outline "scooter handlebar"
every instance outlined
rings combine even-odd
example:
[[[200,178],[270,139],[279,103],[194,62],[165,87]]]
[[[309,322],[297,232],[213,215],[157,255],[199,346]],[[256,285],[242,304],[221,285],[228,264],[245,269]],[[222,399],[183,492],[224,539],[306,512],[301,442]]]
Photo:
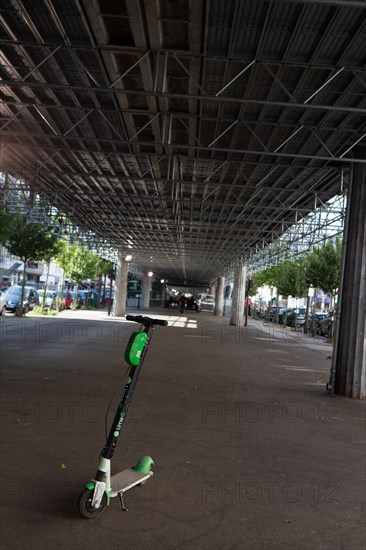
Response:
[[[139,315],[135,316],[131,315],[126,315],[126,320],[131,321],[142,324],[146,326],[153,325],[167,326],[168,322],[165,320],[158,319],[154,319],[147,317],[146,317]]]

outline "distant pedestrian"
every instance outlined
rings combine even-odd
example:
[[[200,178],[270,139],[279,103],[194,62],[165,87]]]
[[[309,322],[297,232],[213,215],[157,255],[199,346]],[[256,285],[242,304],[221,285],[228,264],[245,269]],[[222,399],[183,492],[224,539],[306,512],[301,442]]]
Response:
[[[66,292],[64,303],[64,308],[66,309],[70,309],[72,304],[73,300],[72,296],[69,290]]]
[[[181,314],[184,313],[185,306],[186,302],[186,299],[184,294],[182,294],[178,299],[178,303],[180,312]]]

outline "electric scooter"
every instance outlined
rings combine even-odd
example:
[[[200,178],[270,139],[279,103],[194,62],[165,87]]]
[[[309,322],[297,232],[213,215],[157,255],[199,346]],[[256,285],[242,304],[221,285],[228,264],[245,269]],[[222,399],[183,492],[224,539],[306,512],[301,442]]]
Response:
[[[145,456],[141,458],[135,466],[127,469],[111,477],[111,460],[114,454],[133,394],[153,333],[155,325],[168,326],[167,321],[145,317],[140,315],[136,316],[127,315],[126,320],[140,323],[140,330],[132,333],[126,348],[124,358],[129,367],[128,377],[105,445],[100,455],[98,469],[94,479],[87,483],[78,500],[78,508],[82,518],[92,519],[99,515],[110,502],[111,498],[118,496],[120,500],[122,510],[127,511],[124,505],[123,494],[134,486],[144,484],[153,474],[151,467],[154,463],[151,457]]]

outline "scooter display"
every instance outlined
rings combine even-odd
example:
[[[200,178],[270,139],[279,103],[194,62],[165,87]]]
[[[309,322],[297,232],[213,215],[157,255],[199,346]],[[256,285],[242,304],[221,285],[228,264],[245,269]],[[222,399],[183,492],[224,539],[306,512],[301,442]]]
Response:
[[[92,519],[99,515],[110,502],[111,498],[118,496],[120,500],[122,510],[127,511],[124,505],[123,493],[135,486],[144,484],[153,474],[151,467],[154,463],[151,457],[145,456],[140,459],[135,466],[126,469],[111,477],[111,463],[120,435],[140,372],[150,344],[155,325],[168,326],[167,321],[148,317],[127,315],[126,320],[135,322],[140,324],[140,330],[132,333],[126,348],[124,357],[129,368],[127,380],[104,447],[100,455],[98,468],[94,479],[87,483],[78,500],[78,509],[81,516],[86,519]]]

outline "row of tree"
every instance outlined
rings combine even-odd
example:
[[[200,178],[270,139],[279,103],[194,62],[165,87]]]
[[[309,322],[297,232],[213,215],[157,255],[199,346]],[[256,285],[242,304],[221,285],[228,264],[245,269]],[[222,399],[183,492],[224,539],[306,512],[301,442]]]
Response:
[[[6,247],[10,254],[20,259],[24,264],[23,271],[21,299],[20,304],[24,302],[24,288],[26,281],[26,268],[29,261],[44,262],[48,265],[47,273],[48,275],[50,260],[55,259],[57,265],[62,268],[65,277],[77,283],[83,280],[104,277],[104,287],[106,276],[113,276],[114,267],[112,262],[100,257],[88,250],[61,240],[52,228],[48,228],[40,224],[31,223],[26,216],[4,212],[0,212],[0,244]],[[18,316],[24,314],[21,306]],[[64,288],[64,280],[61,287]]]
[[[63,269],[64,277],[73,281],[78,282],[87,279],[100,278],[104,276],[104,285],[107,276],[113,276],[113,263],[100,257],[88,250],[61,240],[53,230],[42,225],[32,223],[24,216],[0,211],[0,244],[4,245],[12,255],[22,260],[24,264],[21,304],[23,304],[24,292],[24,287],[26,280],[26,266],[31,261],[43,261],[49,265],[51,260],[55,259],[57,265]],[[292,261],[287,261],[254,274],[251,283],[251,295],[260,287],[266,285],[277,288],[277,303],[279,294],[285,297],[291,296],[300,298],[306,297],[310,286],[321,289],[326,293],[335,296],[339,283],[342,248],[341,239],[326,242],[322,247],[316,248],[310,253]]]
[[[326,293],[335,297],[339,284],[342,250],[342,244],[341,239],[328,240],[323,246],[315,248],[312,252],[291,261],[287,261],[254,274],[252,278],[251,292],[260,287],[266,285],[277,288],[277,303],[279,294],[285,297],[291,296],[298,298],[308,297],[309,287],[321,289]]]

